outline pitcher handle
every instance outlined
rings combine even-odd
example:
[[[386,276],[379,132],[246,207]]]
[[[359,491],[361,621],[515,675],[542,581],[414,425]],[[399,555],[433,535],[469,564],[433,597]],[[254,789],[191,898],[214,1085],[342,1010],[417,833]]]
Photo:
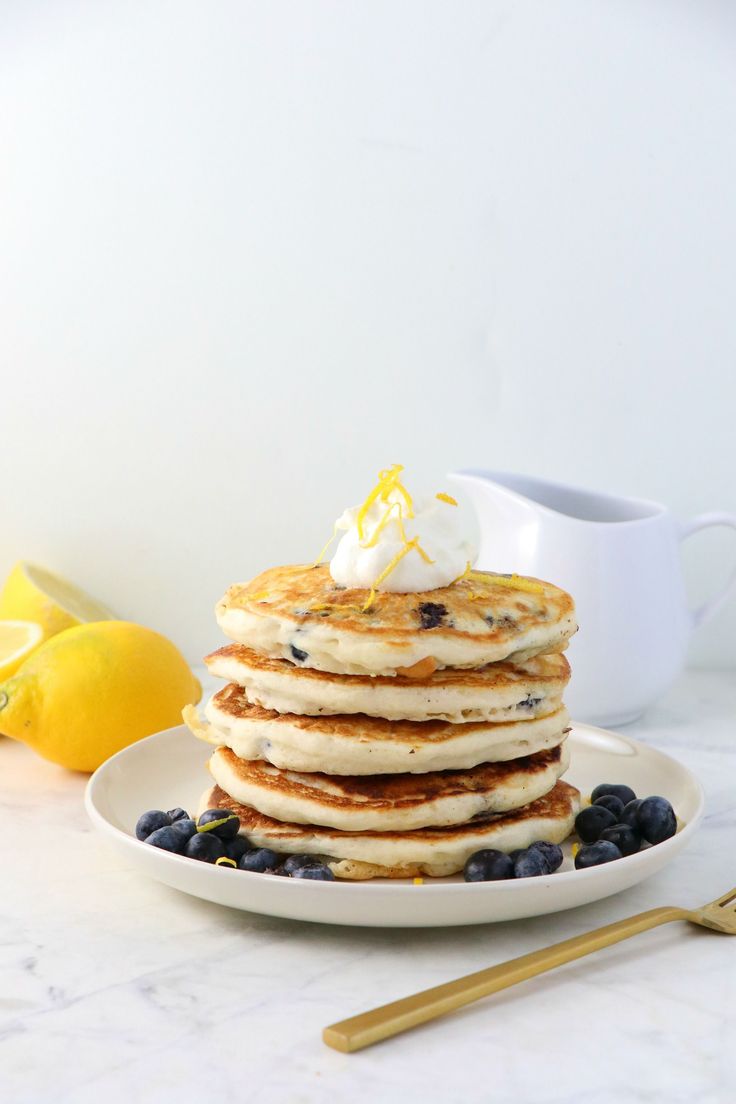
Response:
[[[708,512],[697,516],[681,526],[680,539],[682,540],[697,532],[712,526],[726,526],[736,530],[736,515],[725,512]],[[736,567],[720,592],[692,612],[693,626],[697,627],[709,620],[723,604],[736,587]]]

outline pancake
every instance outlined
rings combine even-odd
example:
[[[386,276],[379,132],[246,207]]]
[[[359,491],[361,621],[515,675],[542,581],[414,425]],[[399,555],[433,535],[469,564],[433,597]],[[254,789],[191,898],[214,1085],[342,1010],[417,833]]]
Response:
[[[438,828],[425,828],[407,832],[342,832],[329,828],[281,822],[235,800],[217,786],[205,791],[199,809],[219,808],[233,812],[241,819],[241,831],[255,847],[268,847],[280,853],[307,853],[325,858],[336,877],[357,880],[374,877],[403,878],[421,875],[444,876],[460,872],[471,853],[483,848],[493,848],[506,852],[525,847],[538,840],[560,843],[571,833],[579,806],[579,792],[567,783],[559,781],[549,793],[519,810],[471,824]]]
[[[217,748],[208,765],[216,784],[234,799],[278,820],[292,823],[322,825],[345,831],[409,831],[419,828],[462,824],[494,814],[505,813],[536,800],[552,789],[569,764],[569,753],[565,741],[557,747],[505,763],[482,764],[470,770],[370,776],[342,776],[284,771],[261,762],[240,759],[228,748]]]
[[[576,628],[573,600],[566,592],[547,582],[522,578],[508,579],[477,572],[446,587],[420,593],[376,593],[371,600],[368,591],[343,589],[334,583],[327,564],[278,567],[266,571],[247,584],[233,585],[216,607],[217,622],[226,636],[267,656],[285,658],[295,664],[340,674],[383,675],[409,674],[421,677],[441,667],[476,667],[508,659],[522,661],[534,655],[562,651]]]
[[[506,723],[471,722],[457,726],[443,721],[391,721],[359,714],[315,717],[274,713],[249,702],[243,689],[232,684],[215,694],[204,708],[208,724],[201,723],[195,706],[185,708],[183,718],[194,734],[210,743],[230,747],[241,759],[266,761],[285,770],[345,775],[365,775],[470,769],[481,763],[515,759],[560,744],[570,719],[564,707],[545,717]]]
[[[562,692],[570,677],[569,663],[562,654],[534,657],[522,663],[503,662],[476,669],[444,669],[424,677],[339,675],[296,665],[285,660],[265,657],[241,644],[229,644],[205,658],[209,673],[244,687],[249,701],[271,711],[309,715],[361,713],[391,720],[442,720],[456,724],[474,721],[503,722],[545,716],[558,710],[562,703]]]

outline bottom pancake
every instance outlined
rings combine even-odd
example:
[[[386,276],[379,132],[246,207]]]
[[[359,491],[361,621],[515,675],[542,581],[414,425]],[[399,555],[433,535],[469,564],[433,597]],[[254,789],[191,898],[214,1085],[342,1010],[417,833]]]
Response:
[[[560,843],[571,833],[579,806],[579,792],[567,783],[559,780],[552,790],[539,799],[513,812],[458,826],[419,829],[405,832],[346,832],[318,826],[281,822],[233,799],[217,785],[203,794],[200,809],[219,808],[235,813],[241,820],[241,831],[255,847],[268,847],[282,854],[299,853],[313,854],[326,861],[337,878],[360,880],[374,877],[404,878],[422,875],[440,877],[460,872],[471,853],[483,848],[493,848],[506,852],[527,847],[537,839]]]

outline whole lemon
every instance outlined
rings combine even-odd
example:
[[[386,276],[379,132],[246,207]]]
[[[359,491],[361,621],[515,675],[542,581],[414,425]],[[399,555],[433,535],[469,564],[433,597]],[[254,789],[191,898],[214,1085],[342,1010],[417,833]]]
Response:
[[[0,733],[28,744],[42,756],[69,769],[91,772],[117,751],[146,736],[179,723],[183,706],[198,702],[202,689],[175,644],[155,631],[133,623],[112,620],[79,625],[58,633],[34,651],[13,676],[0,684]]]

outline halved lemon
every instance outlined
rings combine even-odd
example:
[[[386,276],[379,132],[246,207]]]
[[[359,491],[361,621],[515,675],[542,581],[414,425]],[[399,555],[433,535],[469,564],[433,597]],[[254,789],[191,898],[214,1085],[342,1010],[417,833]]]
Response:
[[[106,607],[73,584],[43,568],[21,561],[13,567],[0,594],[0,618],[33,622],[41,627],[44,639],[70,627],[83,623],[114,619],[116,615]]]
[[[0,621],[0,681],[4,680],[12,675],[26,658],[40,645],[44,638],[43,630],[40,625],[32,622],[15,620]]]

